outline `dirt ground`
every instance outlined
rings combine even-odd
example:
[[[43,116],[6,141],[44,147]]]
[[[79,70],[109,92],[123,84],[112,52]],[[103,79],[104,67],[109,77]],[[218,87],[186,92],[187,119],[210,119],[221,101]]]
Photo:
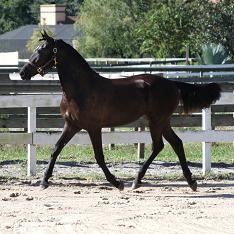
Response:
[[[81,181],[74,179],[66,180],[58,179],[54,180],[52,185],[47,190],[41,190],[36,180],[32,181],[19,179],[17,180],[0,181],[0,233],[8,234],[9,233],[41,233],[51,234],[58,233],[85,233],[89,234],[96,233],[98,234],[113,233],[133,234],[142,233],[148,234],[153,233],[167,234],[182,233],[196,233],[229,234],[234,233],[234,180],[222,181],[198,181],[199,186],[197,192],[191,191],[185,182],[172,182],[156,180],[149,180],[139,189],[132,191],[130,182],[126,182],[124,191],[120,192],[105,182],[95,182]]]

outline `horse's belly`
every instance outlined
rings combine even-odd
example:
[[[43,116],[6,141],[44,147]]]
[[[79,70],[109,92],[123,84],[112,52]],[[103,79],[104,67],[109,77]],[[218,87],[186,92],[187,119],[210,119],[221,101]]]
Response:
[[[72,99],[68,101],[66,98],[63,98],[61,105],[61,112],[65,120],[72,122],[72,124],[84,129],[89,129],[97,127],[112,127],[124,125],[135,121],[141,116],[146,114],[146,103],[144,99],[141,94],[137,93],[131,98],[127,97],[122,92],[122,95],[113,94],[111,100],[106,98],[106,99],[95,101],[90,101],[86,103],[85,108],[79,108],[76,102]]]
[[[145,109],[143,105],[140,105],[134,108],[130,106],[126,106],[125,108],[118,108],[120,109],[111,108],[111,109],[107,111],[105,118],[103,118],[103,122],[102,125],[104,125],[106,127],[111,127],[124,125],[135,121],[141,117],[141,116],[146,114],[145,111]]]

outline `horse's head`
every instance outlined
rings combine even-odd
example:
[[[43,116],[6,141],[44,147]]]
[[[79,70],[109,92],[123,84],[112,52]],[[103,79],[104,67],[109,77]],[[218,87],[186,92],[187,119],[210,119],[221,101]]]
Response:
[[[56,56],[57,52],[56,41],[51,37],[44,31],[45,32],[41,32],[42,37],[39,41],[44,41],[44,43],[36,48],[33,53],[30,57],[28,63],[26,63],[20,71],[20,75],[22,79],[26,80],[30,80],[31,78],[37,74],[44,75],[54,66],[56,65]]]

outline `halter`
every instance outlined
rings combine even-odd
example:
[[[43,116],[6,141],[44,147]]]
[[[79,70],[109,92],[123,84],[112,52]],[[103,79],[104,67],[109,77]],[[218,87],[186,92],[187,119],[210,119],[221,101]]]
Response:
[[[38,67],[29,60],[28,63],[29,64],[34,68],[35,68],[39,75],[40,74],[42,76],[44,76],[50,68],[48,66],[54,59],[54,66],[56,66],[58,64],[56,55],[57,53],[57,49],[55,46],[53,49],[53,54],[52,58],[48,61],[42,66],[40,66]]]

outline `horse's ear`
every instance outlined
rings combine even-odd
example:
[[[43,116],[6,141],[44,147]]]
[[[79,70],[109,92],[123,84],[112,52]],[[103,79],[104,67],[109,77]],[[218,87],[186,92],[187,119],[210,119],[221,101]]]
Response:
[[[41,41],[43,40],[48,42],[52,42],[55,40],[53,38],[49,36],[45,30],[41,31],[41,34],[42,38],[38,40]]]
[[[42,37],[38,40],[41,41],[45,40],[44,37],[43,31],[40,31],[41,36]]]

